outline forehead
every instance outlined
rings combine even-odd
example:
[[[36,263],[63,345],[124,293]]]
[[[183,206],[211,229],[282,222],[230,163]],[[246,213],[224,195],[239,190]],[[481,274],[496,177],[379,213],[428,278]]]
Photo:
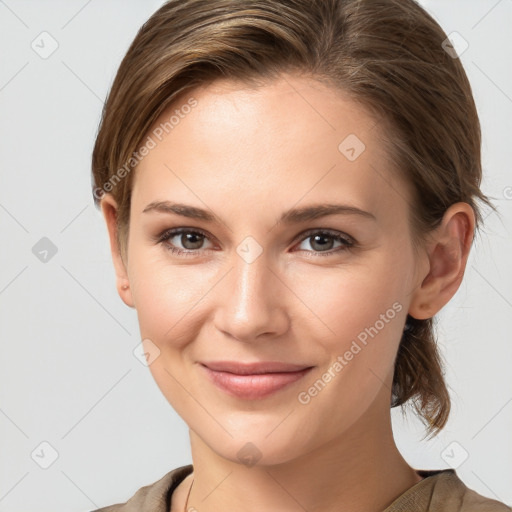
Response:
[[[147,135],[156,145],[137,167],[133,189],[134,199],[148,202],[156,198],[164,200],[172,192],[197,203],[198,197],[220,197],[236,193],[244,195],[244,201],[255,205],[271,198],[293,204],[302,199],[335,201],[341,197],[352,197],[354,206],[387,207],[396,200],[402,186],[392,171],[388,156],[379,138],[384,127],[368,110],[339,91],[312,79],[288,75],[258,87],[251,87],[226,80],[220,80],[180,95],[152,126]]]

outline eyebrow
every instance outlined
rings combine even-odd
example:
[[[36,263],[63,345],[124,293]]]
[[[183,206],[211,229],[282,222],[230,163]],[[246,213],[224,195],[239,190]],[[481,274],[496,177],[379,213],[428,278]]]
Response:
[[[353,206],[338,204],[320,204],[301,208],[293,208],[284,212],[276,224],[294,224],[309,221],[326,216],[338,214],[349,215],[355,215],[376,221],[376,217],[371,213]],[[176,214],[185,217],[210,222],[223,223],[215,214],[208,210],[184,204],[167,201],[153,201],[144,208],[143,213],[154,212],[172,214]]]

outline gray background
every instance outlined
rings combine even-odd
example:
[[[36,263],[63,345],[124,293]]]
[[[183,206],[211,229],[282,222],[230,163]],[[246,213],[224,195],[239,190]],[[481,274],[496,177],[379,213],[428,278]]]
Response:
[[[80,0],[53,1],[0,0],[0,109],[1,185],[0,190],[1,241],[0,312],[1,353],[0,364],[0,511],[84,511],[129,499],[139,487],[154,482],[172,469],[191,462],[187,427],[166,401],[145,366],[132,354],[140,340],[135,311],[126,307],[116,293],[106,230],[100,212],[94,207],[90,187],[90,155],[104,99],[119,63],[140,25],[161,5],[162,1]],[[439,332],[453,403],[451,418],[443,433],[430,442],[421,441],[423,426],[411,415],[404,421],[398,409],[392,412],[396,441],[409,464],[421,469],[455,467],[462,480],[477,492],[512,504],[512,347],[509,328],[512,310],[511,232],[512,208],[512,68],[512,1],[425,0],[421,2],[449,34],[456,30],[470,45],[460,56],[470,79],[481,118],[483,135],[484,192],[494,198],[503,218],[487,211],[486,230],[475,242],[461,289],[440,315]],[[49,238],[58,252],[48,252],[45,263],[33,253],[48,243]],[[59,47],[45,59],[53,44]]]

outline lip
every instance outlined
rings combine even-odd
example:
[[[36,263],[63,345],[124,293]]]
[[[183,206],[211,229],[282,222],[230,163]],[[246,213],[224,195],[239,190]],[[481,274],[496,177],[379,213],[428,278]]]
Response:
[[[230,395],[247,400],[262,399],[301,379],[313,368],[312,366],[298,365],[276,362],[243,363],[231,361],[217,361],[215,362],[205,362],[200,364],[211,381],[218,387]]]

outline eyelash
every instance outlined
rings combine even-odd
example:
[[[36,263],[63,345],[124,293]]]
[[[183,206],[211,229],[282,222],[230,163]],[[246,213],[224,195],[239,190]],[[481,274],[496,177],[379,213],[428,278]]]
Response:
[[[339,232],[327,229],[312,229],[300,234],[296,239],[300,242],[319,234],[324,235],[342,243],[342,246],[328,251],[305,251],[312,252],[317,256],[329,256],[341,252],[353,249],[356,245],[355,241],[350,237],[343,235]],[[167,241],[177,235],[184,234],[190,234],[199,235],[209,239],[208,235],[200,229],[174,228],[165,231],[156,237],[154,241],[161,244],[172,253],[181,256],[187,257],[196,255],[202,249],[192,250],[183,250],[170,245]]]

